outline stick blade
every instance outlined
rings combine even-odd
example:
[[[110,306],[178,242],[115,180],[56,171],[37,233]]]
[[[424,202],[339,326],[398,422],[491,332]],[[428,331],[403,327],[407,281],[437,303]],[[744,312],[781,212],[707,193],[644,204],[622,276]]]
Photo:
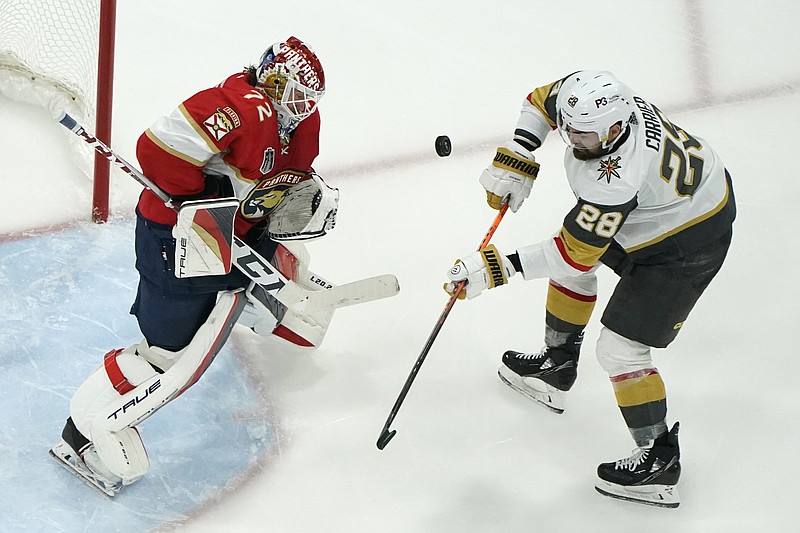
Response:
[[[393,430],[389,431],[386,427],[382,432],[376,444],[379,450],[383,450],[388,444],[395,435],[397,430]]]

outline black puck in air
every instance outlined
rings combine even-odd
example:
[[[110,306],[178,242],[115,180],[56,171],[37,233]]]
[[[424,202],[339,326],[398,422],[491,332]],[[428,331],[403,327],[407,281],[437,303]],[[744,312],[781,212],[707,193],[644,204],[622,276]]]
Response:
[[[441,157],[445,157],[451,155],[452,146],[449,137],[445,135],[441,135],[436,138],[435,145],[436,153]]]

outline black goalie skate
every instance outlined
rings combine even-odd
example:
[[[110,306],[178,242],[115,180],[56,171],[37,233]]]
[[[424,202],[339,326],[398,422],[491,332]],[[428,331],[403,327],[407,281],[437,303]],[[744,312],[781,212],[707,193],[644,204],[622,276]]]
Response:
[[[656,439],[652,446],[635,450],[632,456],[618,461],[600,464],[597,471],[600,480],[595,489],[602,494],[613,498],[662,507],[674,508],[679,506],[680,501],[677,486],[681,471],[678,439],[679,423],[676,422],[670,431]]]
[[[563,347],[545,347],[541,352],[532,354],[510,351],[505,352],[502,359],[503,364],[498,371],[499,378],[507,385],[551,410],[559,414],[563,413],[565,401],[565,392],[571,388],[577,377],[578,354]]]
[[[109,497],[114,497],[123,487],[121,479],[106,471],[95,450],[93,445],[77,430],[71,418],[69,418],[62,432],[62,439],[50,449],[49,453],[73,474],[92,487]]]

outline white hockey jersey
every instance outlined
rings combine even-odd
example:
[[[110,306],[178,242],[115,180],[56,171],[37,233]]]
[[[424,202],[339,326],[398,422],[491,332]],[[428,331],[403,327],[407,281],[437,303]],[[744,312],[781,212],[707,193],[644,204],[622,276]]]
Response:
[[[530,279],[545,277],[555,278],[575,276],[588,271],[597,263],[613,239],[634,257],[668,256],[697,249],[728,231],[735,212],[732,187],[721,159],[706,141],[689,133],[672,123],[657,107],[638,95],[631,94],[634,110],[630,125],[614,143],[614,150],[606,156],[585,161],[577,159],[568,147],[564,159],[567,179],[578,201],[564,219],[562,228],[554,238],[518,250],[524,277]],[[528,149],[535,149],[556,125],[556,98],[562,80],[534,90],[525,101],[514,139]]]

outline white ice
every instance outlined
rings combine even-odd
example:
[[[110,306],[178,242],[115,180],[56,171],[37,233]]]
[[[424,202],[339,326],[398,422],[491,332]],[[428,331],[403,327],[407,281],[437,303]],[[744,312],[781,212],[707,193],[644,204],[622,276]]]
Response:
[[[333,234],[310,245],[312,269],[339,283],[390,271],[398,276],[403,291],[396,298],[340,310],[321,349],[304,352],[237,328],[205,387],[181,408],[182,398],[153,417],[169,420],[185,408],[174,442],[187,442],[186,460],[179,465],[154,464],[153,478],[164,481],[156,497],[180,499],[187,475],[218,492],[188,495],[197,505],[165,518],[157,529],[196,533],[222,531],[439,533],[528,531],[671,532],[790,531],[798,529],[800,389],[795,335],[800,309],[793,277],[800,258],[795,218],[800,190],[793,150],[800,116],[799,3],[789,0],[746,2],[740,0],[505,2],[236,2],[143,0],[119,3],[112,145],[132,161],[137,135],[183,99],[257,59],[265,46],[293,33],[313,44],[325,65],[329,88],[322,104],[322,151],[315,168],[341,191],[339,222]],[[533,88],[580,68],[607,68],[668,112],[675,122],[713,144],[733,176],[739,211],[729,260],[692,313],[676,342],[653,355],[667,385],[670,421],[682,422],[682,506],[672,511],[606,499],[593,490],[596,464],[628,455],[632,446],[606,375],[593,358],[600,311],[613,288],[614,274],[601,274],[599,308],[587,331],[579,378],[562,416],[552,415],[502,385],[495,374],[504,349],[538,350],[542,342],[546,282],[517,280],[476,300],[455,304],[392,427],[398,434],[383,452],[374,446],[386,417],[447,300],[440,287],[453,260],[476,247],[493,217],[476,179],[499,141],[511,136],[522,98]],[[130,219],[140,186],[118,173],[112,177],[112,222],[102,227],[87,223],[92,184],[69,163],[62,130],[41,110],[0,97],[3,193],[0,197],[0,290],[4,427],[0,428],[0,480],[15,485],[0,527],[41,531],[96,531],[100,517],[124,512],[146,517],[156,503],[147,493],[109,503],[54,467],[23,476],[58,436],[70,395],[107,349],[135,340],[135,324],[127,313],[135,289]],[[502,252],[543,239],[556,231],[573,200],[562,173],[562,141],[553,135],[536,155],[542,169],[532,195],[519,213],[507,215],[493,240]],[[220,413],[241,408],[237,399],[206,418],[203,403],[225,392],[224,372],[247,371],[234,382],[253,410],[247,420],[268,419],[277,440],[230,484],[216,456],[243,451],[191,446],[191,434],[229,427]],[[437,158],[432,141],[448,133],[455,148],[450,158]],[[9,354],[29,358],[30,375],[15,375]],[[182,452],[148,441],[154,462]],[[69,500],[81,501],[81,515],[70,516]],[[40,488],[63,485],[68,497]],[[61,306],[83,300],[78,312]]]

